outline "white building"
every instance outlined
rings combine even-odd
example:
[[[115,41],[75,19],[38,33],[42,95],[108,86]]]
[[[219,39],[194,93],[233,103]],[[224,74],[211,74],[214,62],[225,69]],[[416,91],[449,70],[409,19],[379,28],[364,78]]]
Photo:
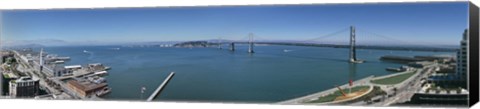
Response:
[[[468,65],[468,41],[468,30],[466,29],[463,34],[463,37],[460,43],[460,49],[457,53],[457,65],[456,74],[459,79],[465,80],[467,77],[467,71],[469,66]]]

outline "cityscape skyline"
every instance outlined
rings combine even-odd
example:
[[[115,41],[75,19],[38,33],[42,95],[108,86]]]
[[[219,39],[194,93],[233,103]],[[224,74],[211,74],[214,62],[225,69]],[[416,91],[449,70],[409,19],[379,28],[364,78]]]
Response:
[[[310,39],[329,34],[352,25],[365,30],[383,35],[392,36],[397,39],[419,43],[430,42],[427,44],[452,45],[457,45],[461,38],[461,33],[467,26],[467,11],[466,2],[446,2],[444,3],[395,3],[382,5],[368,4],[333,4],[305,5],[235,6],[203,7],[181,7],[137,8],[87,9],[41,10],[2,10],[2,17],[3,30],[2,35],[2,41],[18,42],[38,42],[46,44],[51,43],[73,43],[77,44],[149,42],[154,41],[178,41],[207,40],[220,38],[230,40],[240,39],[250,33],[260,36],[264,39],[281,40],[288,40],[292,41]],[[347,38],[347,34],[342,38]]]

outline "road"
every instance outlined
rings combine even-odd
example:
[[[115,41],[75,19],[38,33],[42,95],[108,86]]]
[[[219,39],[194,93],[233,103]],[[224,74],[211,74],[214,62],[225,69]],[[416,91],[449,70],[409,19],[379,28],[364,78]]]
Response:
[[[31,76],[33,77],[31,78],[39,79],[40,88],[41,87],[43,88],[50,94],[56,95],[58,98],[67,99],[71,99],[76,97],[72,95],[72,94],[68,92],[68,89],[65,94],[64,90],[69,88],[67,88],[63,86],[61,86],[63,90],[56,89],[55,86],[52,86],[48,84],[46,78],[41,74],[37,74],[37,73],[41,73],[36,71],[29,63],[25,63],[21,61],[17,61],[19,62],[19,66],[17,68],[18,71],[25,73]],[[56,83],[62,85],[61,82],[55,81]],[[18,55],[16,52],[15,55]],[[19,57],[21,56],[17,56],[15,57]],[[34,72],[38,72],[36,73],[32,73]],[[21,59],[16,59],[19,60]]]
[[[372,104],[372,105],[377,106],[387,106],[398,103],[403,103],[409,101],[414,94],[421,89],[421,84],[420,80],[423,78],[429,77],[427,76],[432,73],[433,73],[434,69],[439,66],[436,64],[432,64],[434,65],[426,66],[426,67],[422,69],[417,71],[417,74],[401,83],[394,86],[397,88],[397,91],[391,92],[389,93],[397,93],[392,96],[393,97],[388,97],[388,98],[381,102]],[[387,91],[393,91],[391,90],[384,90]]]

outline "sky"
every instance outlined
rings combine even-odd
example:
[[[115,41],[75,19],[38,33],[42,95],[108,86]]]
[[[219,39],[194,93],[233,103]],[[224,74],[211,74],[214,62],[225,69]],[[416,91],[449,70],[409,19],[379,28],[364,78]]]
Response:
[[[468,2],[447,2],[445,3],[407,3],[385,4],[327,4],[305,5],[288,5],[240,6],[189,7],[128,8],[90,9],[19,10],[2,10],[2,34],[2,42],[37,42],[43,44],[47,44],[51,42],[76,43],[113,43],[136,42],[205,40],[218,38],[234,40],[244,39],[249,33],[253,33],[258,39],[269,40],[305,40],[317,38],[347,28],[352,25],[356,26],[359,40],[366,37],[368,32],[378,34],[394,39],[411,43],[439,44],[444,45],[459,45],[463,31],[468,25]],[[348,42],[348,30],[332,38]]]

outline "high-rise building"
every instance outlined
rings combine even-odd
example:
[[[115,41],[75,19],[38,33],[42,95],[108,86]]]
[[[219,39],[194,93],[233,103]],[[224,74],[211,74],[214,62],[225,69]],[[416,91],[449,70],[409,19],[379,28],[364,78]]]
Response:
[[[37,79],[33,79],[29,77],[20,77],[19,79],[10,81],[9,86],[10,86],[10,90],[9,92],[11,97],[15,97],[19,98],[26,97],[34,97],[38,95],[39,93],[39,80]]]
[[[4,89],[3,88],[4,80],[3,71],[0,71],[0,96],[3,96],[4,94],[4,90],[3,92]]]
[[[468,54],[468,30],[466,29],[463,34],[463,37],[461,41],[460,42],[460,49],[457,53],[457,65],[456,74],[458,78],[458,79],[465,80],[467,78],[468,60],[467,58]]]

